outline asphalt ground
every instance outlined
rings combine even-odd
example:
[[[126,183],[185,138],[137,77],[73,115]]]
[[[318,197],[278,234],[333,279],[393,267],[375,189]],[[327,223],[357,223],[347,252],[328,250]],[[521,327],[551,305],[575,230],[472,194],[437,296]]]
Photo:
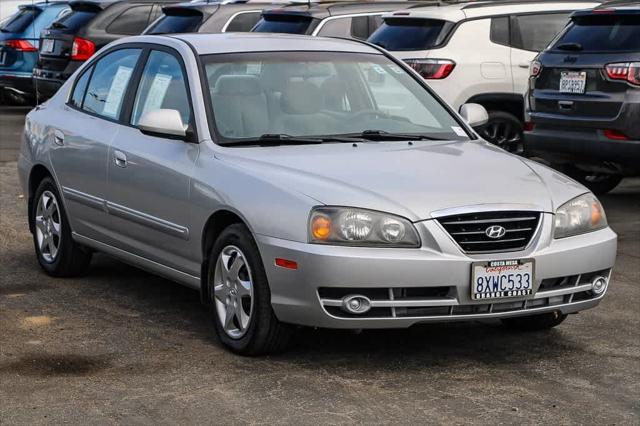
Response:
[[[15,162],[25,110],[0,108],[0,388],[0,425],[19,424],[328,424],[343,423],[388,424],[640,424],[640,179],[629,179],[603,200],[612,227],[619,235],[618,258],[608,294],[598,308],[570,316],[560,327],[547,332],[521,333],[508,331],[495,321],[417,326],[408,330],[366,331],[359,334],[343,331],[300,329],[286,354],[260,358],[242,358],[226,352],[214,335],[208,313],[200,307],[197,292],[98,254],[87,276],[75,279],[52,279],[39,270],[27,226],[24,200],[19,189]]]

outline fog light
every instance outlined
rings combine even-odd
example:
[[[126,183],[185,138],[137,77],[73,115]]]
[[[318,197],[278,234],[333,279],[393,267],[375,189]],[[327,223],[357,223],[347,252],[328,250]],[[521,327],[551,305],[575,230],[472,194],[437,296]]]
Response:
[[[602,276],[598,276],[593,279],[592,284],[592,290],[593,294],[597,296],[602,294],[605,292],[608,283],[606,278]]]
[[[359,295],[351,295],[349,296],[345,296],[342,301],[342,309],[349,313],[354,314],[363,314],[370,310],[371,306],[371,300],[365,296]]]

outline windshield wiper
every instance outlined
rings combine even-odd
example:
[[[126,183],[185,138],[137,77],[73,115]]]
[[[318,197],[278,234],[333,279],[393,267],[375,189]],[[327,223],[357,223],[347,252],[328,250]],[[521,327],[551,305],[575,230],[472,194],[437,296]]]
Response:
[[[582,51],[584,47],[580,44],[571,42],[573,43],[563,43],[556,46],[556,49],[562,50],[573,51]]]
[[[365,130],[360,133],[356,133],[343,135],[349,137],[359,137],[367,140],[376,141],[393,141],[426,140],[444,140],[444,139],[426,135],[424,134],[398,133],[393,133],[382,130]]]
[[[356,142],[363,142],[362,138],[336,136],[318,136],[320,137],[293,136],[285,134],[264,134],[259,137],[253,138],[241,139],[237,141],[224,143],[221,145],[228,146],[252,146],[256,145],[261,146],[297,145],[315,144],[319,144],[331,142],[351,143]]]

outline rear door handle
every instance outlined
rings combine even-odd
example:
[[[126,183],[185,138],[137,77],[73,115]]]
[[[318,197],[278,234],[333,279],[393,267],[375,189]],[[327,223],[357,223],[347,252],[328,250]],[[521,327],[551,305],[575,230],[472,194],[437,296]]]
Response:
[[[55,144],[59,145],[63,145],[64,143],[64,133],[61,131],[56,129],[55,131],[54,129],[54,140]]]
[[[522,62],[518,64],[519,67],[524,69],[528,69],[530,67],[530,63],[526,62]]]
[[[127,160],[126,156],[123,152],[115,150],[114,155],[114,161],[116,165],[123,168],[127,167]]]

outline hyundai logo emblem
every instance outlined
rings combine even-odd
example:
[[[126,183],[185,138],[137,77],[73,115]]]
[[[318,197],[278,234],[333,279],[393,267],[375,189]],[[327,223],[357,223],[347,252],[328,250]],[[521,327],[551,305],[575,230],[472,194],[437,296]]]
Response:
[[[496,239],[502,238],[506,233],[506,229],[503,227],[498,225],[494,225],[489,227],[485,230],[485,233],[489,238]]]

